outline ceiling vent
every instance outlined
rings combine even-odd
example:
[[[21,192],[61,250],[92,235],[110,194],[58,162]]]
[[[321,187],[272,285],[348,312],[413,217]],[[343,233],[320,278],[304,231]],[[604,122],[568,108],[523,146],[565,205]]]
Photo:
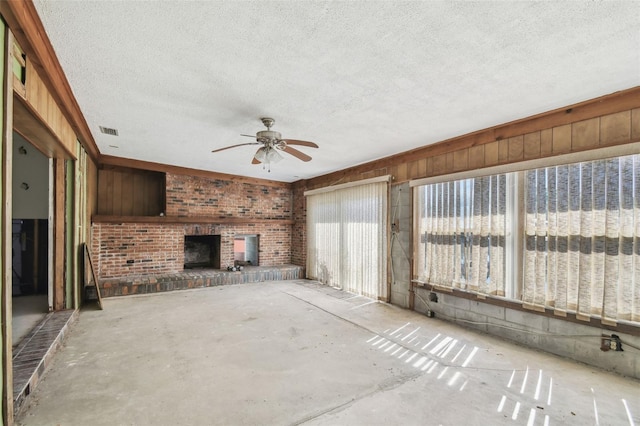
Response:
[[[117,129],[110,128],[101,126],[99,126],[101,133],[109,135],[118,136],[118,132]]]

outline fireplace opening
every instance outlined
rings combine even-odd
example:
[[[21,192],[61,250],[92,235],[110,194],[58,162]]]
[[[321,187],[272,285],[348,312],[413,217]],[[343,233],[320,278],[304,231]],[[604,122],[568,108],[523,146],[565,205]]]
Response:
[[[184,251],[185,258],[184,269],[203,268],[207,268],[220,269],[220,253],[221,235],[189,235],[185,236]]]
[[[234,262],[235,266],[259,266],[259,235],[236,235],[234,239]]]

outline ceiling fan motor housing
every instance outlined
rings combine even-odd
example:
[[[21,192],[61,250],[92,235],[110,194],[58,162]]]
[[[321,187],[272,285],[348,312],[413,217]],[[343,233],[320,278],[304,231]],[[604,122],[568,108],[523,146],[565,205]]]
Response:
[[[258,131],[256,135],[256,139],[261,142],[266,142],[271,141],[276,142],[280,140],[281,138],[281,133],[279,132],[267,130],[265,131]]]

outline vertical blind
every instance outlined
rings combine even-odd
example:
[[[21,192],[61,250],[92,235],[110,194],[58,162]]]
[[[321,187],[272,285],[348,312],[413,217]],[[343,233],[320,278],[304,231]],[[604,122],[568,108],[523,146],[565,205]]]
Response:
[[[581,318],[586,319],[594,315],[613,321],[620,320],[640,321],[640,155],[635,155],[538,169],[525,172],[525,241],[523,302],[530,307],[553,307],[557,312],[574,311]]]
[[[476,291],[484,294],[505,295],[505,263],[507,186],[505,174],[495,175],[419,186],[415,189],[418,226],[420,241],[417,250],[417,270],[421,281],[444,288],[458,288]]]
[[[369,297],[387,299],[386,275],[387,243],[387,211],[388,183],[384,181],[365,184],[307,196],[307,272],[310,277],[344,290]]]

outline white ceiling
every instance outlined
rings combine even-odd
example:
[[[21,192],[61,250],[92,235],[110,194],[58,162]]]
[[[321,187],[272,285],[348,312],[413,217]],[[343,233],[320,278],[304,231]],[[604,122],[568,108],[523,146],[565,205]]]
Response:
[[[640,2],[471,2],[344,1],[87,1],[33,0],[99,149],[103,154],[219,172],[291,182],[315,176],[563,106],[640,85]],[[259,117],[272,116],[282,137],[315,141],[320,149],[300,148],[314,158],[307,164],[289,156],[273,166],[271,172],[250,163],[256,147],[246,146],[213,154],[210,150],[252,140],[239,135],[264,130]],[[119,137],[100,134],[98,126],[117,128]]]

